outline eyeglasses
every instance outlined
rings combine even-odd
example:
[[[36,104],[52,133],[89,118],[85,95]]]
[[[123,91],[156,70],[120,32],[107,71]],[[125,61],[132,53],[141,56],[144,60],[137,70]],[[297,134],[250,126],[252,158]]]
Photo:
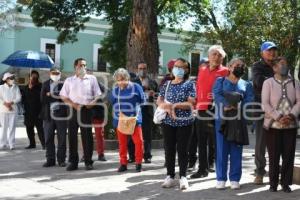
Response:
[[[8,77],[7,79],[12,80],[16,79],[15,78],[13,75],[12,77]]]

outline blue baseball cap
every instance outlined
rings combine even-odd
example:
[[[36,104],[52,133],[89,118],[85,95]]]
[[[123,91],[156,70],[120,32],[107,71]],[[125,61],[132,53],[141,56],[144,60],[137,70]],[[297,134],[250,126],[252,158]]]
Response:
[[[270,41],[268,41],[264,42],[261,46],[261,52],[268,50],[272,48],[276,48],[277,49],[278,48],[276,44],[275,43]]]
[[[209,58],[205,57],[201,59],[200,60],[199,65],[201,65],[205,63],[208,63],[208,59]]]

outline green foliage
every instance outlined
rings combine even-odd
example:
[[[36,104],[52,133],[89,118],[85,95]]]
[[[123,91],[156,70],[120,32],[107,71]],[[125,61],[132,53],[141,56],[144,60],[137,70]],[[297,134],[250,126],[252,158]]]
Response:
[[[122,0],[118,1],[114,0],[85,0],[79,1],[65,0],[19,0],[19,2],[25,5],[28,5],[32,11],[31,15],[34,23],[38,26],[52,26],[59,32],[58,39],[58,43],[73,42],[77,42],[77,33],[85,28],[84,24],[90,19],[90,15],[102,16],[106,20],[112,25],[112,29],[108,30],[105,38],[101,41],[103,57],[106,61],[110,63],[112,71],[119,67],[125,66],[126,62],[126,45],[128,29],[133,7],[133,0]],[[178,28],[178,24],[188,17],[189,17],[188,7],[190,2],[203,2],[198,0],[191,1],[183,0],[157,0],[155,9],[160,20],[159,28],[158,32],[168,24],[174,29],[174,27]]]
[[[210,6],[203,7],[206,10],[198,10],[193,7],[193,11],[197,17],[194,26],[196,33],[190,33],[191,38],[186,40],[186,49],[192,48],[195,43],[200,40],[206,40],[211,43],[221,43],[230,57],[237,55],[244,57],[247,63],[252,63],[259,58],[259,47],[263,41],[269,40],[273,41],[279,45],[281,54],[287,56],[291,65],[294,65],[299,54],[300,50],[298,39],[300,36],[300,6],[300,0],[294,0],[287,1],[271,0],[224,0],[222,1],[211,1]]]
[[[109,30],[106,35],[105,39],[101,41],[102,48],[103,58],[110,63],[111,67],[110,69],[113,73],[117,68],[126,66],[126,42],[129,23],[129,19],[123,21],[115,20],[114,21],[112,25],[112,29]]]
[[[126,66],[126,47],[127,35],[132,9],[132,0],[125,1],[102,1],[102,7],[105,12],[105,19],[112,25],[112,29],[108,30],[105,37],[101,42],[102,48],[103,58],[110,63],[111,67],[111,72],[115,71],[117,68]]]
[[[50,26],[55,28],[59,32],[58,41],[60,43],[69,42],[73,42],[77,41],[76,34],[81,30],[85,28],[84,24],[90,19],[89,15],[95,11],[95,7],[92,7],[93,3],[92,1],[79,1],[65,0],[67,1],[59,0],[32,0],[29,7],[32,11],[31,14],[33,21],[37,27],[46,26]]]

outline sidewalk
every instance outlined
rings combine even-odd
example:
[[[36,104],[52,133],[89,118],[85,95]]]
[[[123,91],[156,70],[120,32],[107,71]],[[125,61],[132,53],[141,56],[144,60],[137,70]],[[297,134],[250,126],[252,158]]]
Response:
[[[43,168],[42,165],[45,160],[44,150],[38,145],[37,149],[31,150],[25,150],[24,147],[27,146],[27,137],[25,132],[25,128],[19,127],[17,130],[17,145],[15,151],[5,150],[0,151],[0,199],[11,200],[15,200],[42,199],[46,200],[53,199],[86,199],[109,200],[141,200],[154,199],[173,200],[190,199],[205,200],[224,199],[267,200],[282,199],[299,200],[300,196],[300,185],[292,185],[293,193],[287,195],[281,191],[274,193],[269,193],[267,185],[259,186],[252,185],[253,178],[254,162],[252,155],[254,153],[253,146],[254,135],[250,135],[251,145],[245,149],[243,159],[243,174],[241,182],[242,186],[241,190],[233,191],[229,188],[224,191],[219,191],[215,189],[215,174],[211,173],[208,178],[202,179],[190,180],[190,187],[187,191],[181,192],[178,187],[174,189],[162,189],[160,186],[165,177],[164,160],[164,154],[163,150],[154,150],[153,164],[143,164],[144,171],[140,173],[135,173],[135,165],[128,165],[129,170],[125,173],[120,174],[115,171],[119,167],[117,151],[110,151],[106,153],[109,162],[100,162],[96,161],[94,164],[95,169],[91,171],[85,171],[82,162],[79,166],[79,170],[72,172],[68,172],[63,168],[57,167],[47,168]],[[298,140],[296,163],[300,166],[300,138]],[[94,153],[94,161],[96,158],[96,153]]]

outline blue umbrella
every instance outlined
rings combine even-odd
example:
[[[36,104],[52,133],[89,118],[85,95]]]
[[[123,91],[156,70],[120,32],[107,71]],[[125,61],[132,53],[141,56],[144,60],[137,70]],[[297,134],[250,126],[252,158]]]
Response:
[[[15,67],[32,68],[51,68],[54,64],[53,60],[46,54],[44,52],[32,51],[26,51],[20,50],[15,52],[6,58],[2,63],[8,65]]]

